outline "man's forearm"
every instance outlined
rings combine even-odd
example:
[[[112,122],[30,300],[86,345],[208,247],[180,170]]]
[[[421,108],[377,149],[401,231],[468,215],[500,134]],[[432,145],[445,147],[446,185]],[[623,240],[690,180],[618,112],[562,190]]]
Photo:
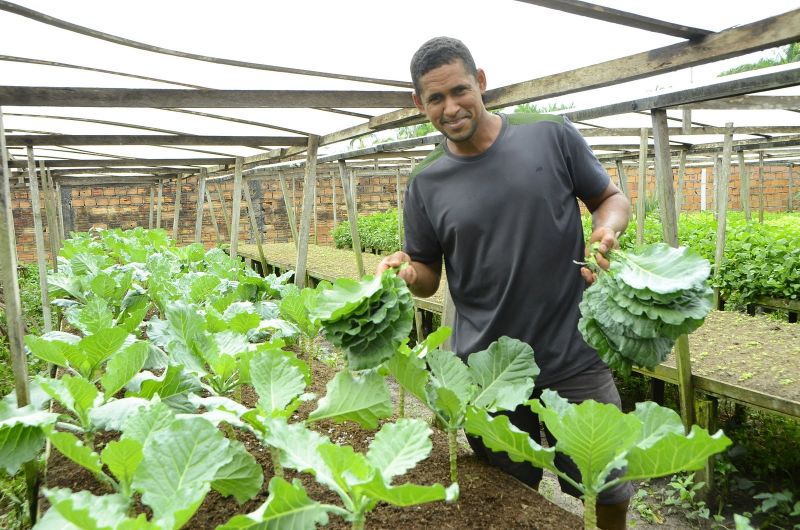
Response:
[[[627,227],[630,216],[630,203],[623,193],[618,193],[608,197],[596,208],[592,214],[592,226],[593,230],[603,227],[610,228],[615,233],[623,233]]]
[[[441,279],[441,265],[438,270],[434,267],[420,262],[411,261],[411,266],[415,268],[416,278],[413,284],[409,284],[409,289],[415,296],[422,297],[427,297],[431,296],[438,290]]]

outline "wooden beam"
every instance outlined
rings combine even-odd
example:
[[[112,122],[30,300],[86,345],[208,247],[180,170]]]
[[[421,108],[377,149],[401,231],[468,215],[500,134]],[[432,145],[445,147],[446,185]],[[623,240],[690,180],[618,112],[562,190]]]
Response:
[[[149,206],[148,225],[148,229],[154,229],[154,204],[155,188],[152,184],[149,188],[150,195],[149,198]]]
[[[40,292],[45,333],[52,331],[52,318],[49,298],[47,278],[47,266],[41,215],[40,194],[36,174],[36,169],[34,157],[33,148],[29,146],[27,150],[28,171],[29,177],[29,199],[32,211],[34,230],[34,236],[39,278]]]
[[[303,201],[299,234],[297,257],[297,262],[295,270],[295,283],[300,290],[306,286],[307,263],[310,225],[311,223],[311,214],[316,186],[316,159],[319,142],[319,136],[313,135],[309,137],[305,170]]]
[[[0,105],[48,107],[127,107],[150,108],[175,107],[198,108],[298,108],[321,107],[371,108],[407,108],[412,106],[411,92],[405,91],[311,90],[220,90],[164,89],[96,88],[72,87],[0,86]]]
[[[751,222],[750,191],[750,178],[748,170],[745,163],[743,150],[737,151],[739,175],[740,173],[740,200],[745,218],[747,222]]]
[[[646,212],[646,182],[648,142],[649,132],[647,128],[641,128],[640,135],[639,168],[636,210],[637,223],[636,234],[636,240],[638,245],[643,244]]]
[[[725,144],[720,169],[718,176],[718,189],[715,199],[720,200],[716,206],[717,216],[717,233],[714,266],[714,277],[718,279],[721,272],[721,269],[724,258],[724,252],[726,240],[726,225],[728,196],[732,151],[732,140],[733,134],[730,130],[725,137]],[[714,287],[714,307],[719,308],[720,296],[718,287]],[[734,123],[728,122],[725,126],[732,129]]]
[[[56,190],[57,204],[57,208],[59,228],[59,237],[62,242],[67,238],[66,230],[64,225],[63,204],[63,198],[61,188],[61,183],[55,183]],[[72,219],[75,216],[71,216]],[[48,168],[48,172],[50,171]]]
[[[793,170],[794,164],[790,162],[788,165],[788,202],[787,206],[788,212],[793,212],[794,206],[794,181]]]
[[[298,237],[296,224],[296,220],[292,203],[289,196],[288,191],[283,172],[278,171],[278,175],[279,179],[285,207],[292,237],[296,249],[298,246]]]
[[[208,187],[206,187],[205,193],[206,201],[209,207],[209,212],[211,220],[215,235],[216,244],[219,246],[222,244],[222,241],[218,224],[213,204],[213,201]]]
[[[684,191],[685,191],[686,158],[686,151],[681,151],[679,156],[678,175],[679,175],[677,188],[675,196],[675,207],[676,217],[679,217],[682,209]]]
[[[357,226],[357,210],[354,198],[350,188],[350,178],[345,160],[338,160],[340,177],[343,189],[343,193],[347,210],[351,236],[352,246],[359,278],[364,276],[365,272],[363,262],[361,242]]]
[[[122,167],[145,167],[174,166],[196,166],[220,164],[233,164],[236,158],[228,157],[216,157],[214,158],[171,158],[149,159],[136,158],[126,159],[90,159],[80,160],[76,159],[70,160],[47,160],[47,166],[51,168],[92,168],[103,167],[107,168]],[[12,161],[10,167],[24,167],[23,162],[19,161]]]
[[[220,208],[223,215],[223,219],[229,238],[231,233],[231,226],[230,219],[227,208],[223,192],[220,185],[217,183],[215,183],[215,190],[219,200],[220,204]]]
[[[184,145],[199,146],[208,145],[239,146],[259,147],[264,146],[303,146],[307,143],[305,137],[269,136],[210,136],[188,135],[78,135],[48,134],[46,135],[13,135],[7,136],[7,145],[12,146],[19,146],[36,145],[40,146],[125,145],[167,146]]]
[[[677,108],[689,110],[690,109],[725,110],[758,110],[781,109],[796,109],[800,108],[800,96],[743,95],[739,96],[711,100],[683,105]]]
[[[60,241],[57,214],[55,191],[50,180],[43,160],[40,160],[39,167],[39,173],[42,184],[44,198],[49,248],[51,261],[54,271],[57,272],[58,268],[57,256],[60,249]]]
[[[248,211],[248,215],[251,229],[251,233],[257,248],[261,265],[261,271],[266,271],[268,265],[262,244],[261,230],[257,222],[253,203],[250,191],[250,183],[246,179],[243,183],[243,191]]]
[[[500,108],[612,85],[673,71],[790,43],[800,39],[800,8],[785,13],[748,24],[724,30],[708,36],[699,43],[684,42],[548,76],[526,81],[487,91],[485,99],[488,109]],[[417,109],[404,109],[377,116],[369,121],[369,128],[374,130],[398,127],[421,117]],[[357,134],[343,138],[344,131],[340,131],[339,141],[363,134],[363,129]]]
[[[764,153],[760,151],[758,154],[758,164],[759,186],[759,223],[763,224],[764,220],[765,198],[764,175]]]
[[[734,134],[748,134],[752,135],[765,134],[800,134],[800,126],[777,126],[734,127]],[[578,131],[585,137],[596,137],[639,136],[639,128],[582,128]],[[679,135],[721,135],[725,133],[725,127],[699,126],[701,127],[691,127],[688,131],[681,127],[669,127],[668,132],[670,136]]]
[[[139,186],[150,185],[157,182],[157,178],[133,179],[122,177],[60,177],[58,182],[68,186],[78,187],[83,186],[103,186],[116,185]]]
[[[173,228],[173,238],[176,244],[178,244],[179,232],[179,224],[181,208],[181,200],[182,188],[181,175],[179,174],[175,180],[175,201],[174,205]]]
[[[668,22],[657,19],[577,0],[517,0],[523,2],[594,19],[644,30],[692,40],[698,40],[714,33],[711,31]]]
[[[163,179],[159,179],[158,182],[157,205],[156,214],[156,223],[155,227],[160,229],[162,227],[161,222],[163,206]]]
[[[206,186],[207,172],[206,168],[201,168],[200,176],[198,180],[197,192],[196,209],[195,231],[195,235],[194,239],[195,243],[202,243],[202,229],[204,209],[205,192]]]
[[[235,164],[235,171],[233,192],[232,201],[232,209],[230,229],[230,256],[235,259],[238,257],[238,246],[241,202],[242,194],[242,158],[237,156]]]

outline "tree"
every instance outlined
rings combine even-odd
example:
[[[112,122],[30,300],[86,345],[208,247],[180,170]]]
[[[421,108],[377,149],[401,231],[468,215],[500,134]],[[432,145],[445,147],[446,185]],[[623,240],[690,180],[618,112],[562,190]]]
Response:
[[[778,65],[800,61],[800,42],[795,42],[780,50],[774,58],[763,58],[753,63],[746,63],[724,71],[718,74],[719,77],[729,75],[765,68]]]

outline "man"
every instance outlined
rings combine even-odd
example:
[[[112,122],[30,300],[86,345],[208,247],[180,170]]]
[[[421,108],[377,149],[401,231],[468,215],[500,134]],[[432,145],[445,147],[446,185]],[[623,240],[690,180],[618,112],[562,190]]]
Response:
[[[574,403],[588,399],[621,405],[610,371],[578,333],[579,305],[586,282],[594,281],[591,272],[572,263],[585,255],[578,199],[592,212],[593,228],[589,243],[599,242],[598,263],[607,269],[608,263],[603,254],[617,245],[617,235],[626,229],[630,207],[575,128],[562,117],[539,115],[498,115],[488,112],[481,98],[486,89],[486,73],[476,67],[468,49],[457,39],[438,37],[424,43],[410,62],[415,105],[446,138],[416,169],[408,186],[404,210],[406,249],[383,259],[376,272],[409,263],[399,274],[416,296],[427,297],[437,292],[444,259],[450,291],[455,305],[454,348],[462,358],[482,349],[504,334],[530,343],[541,371],[536,381],[537,389],[552,388]],[[627,505],[633,489],[627,482],[600,496],[597,509],[599,527],[606,529],[625,528]],[[541,469],[511,462],[506,455],[488,450],[479,439],[469,438],[475,452],[535,488],[542,477]],[[539,438],[538,418],[525,406],[508,413],[513,424]],[[576,466],[560,455],[562,469],[578,477]],[[577,497],[579,493],[564,482],[561,489]]]

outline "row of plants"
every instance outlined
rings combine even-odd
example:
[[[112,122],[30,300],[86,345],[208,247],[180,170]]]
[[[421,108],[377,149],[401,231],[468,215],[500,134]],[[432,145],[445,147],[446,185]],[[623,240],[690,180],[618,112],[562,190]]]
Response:
[[[392,209],[385,212],[358,216],[357,227],[363,249],[374,249],[380,252],[392,252],[400,249],[401,243],[400,239],[397,209]],[[336,225],[331,233],[335,244],[336,248],[352,248],[352,240],[349,222],[345,221]]]
[[[12,475],[27,461],[39,459],[46,440],[68,459],[91,472],[109,493],[103,495],[59,489],[44,490],[51,507],[35,528],[180,528],[188,523],[211,489],[242,503],[260,493],[266,478],[260,465],[240,440],[244,432],[252,434],[272,456],[274,474],[268,482],[266,502],[254,512],[235,516],[219,528],[312,528],[327,523],[330,513],[347,519],[355,529],[364,527],[367,514],[380,502],[403,506],[458,499],[454,433],[460,428],[483,438],[487,446],[562,475],[553,463],[556,450],[572,456],[582,473],[580,484],[565,476],[585,495],[587,528],[595,528],[593,504],[597,494],[614,483],[695,469],[731,443],[721,432],[712,435],[695,426],[687,436],[677,413],[649,402],[629,414],[590,401],[576,406],[546,390],[538,400],[530,400],[538,370],[531,347],[506,336],[464,362],[453,353],[438,348],[450,332],[444,328],[413,347],[408,344],[413,306],[405,285],[392,271],[357,282],[346,278],[301,291],[288,282],[291,275],[261,277],[218,249],[207,251],[197,244],[178,249],[160,229],[77,233],[65,246],[59,258],[59,272],[50,275],[53,303],[62,312],[67,330],[25,337],[30,355],[59,367],[59,377],[38,374],[32,381],[32,404],[18,409],[12,394],[0,401],[0,465]],[[421,419],[405,418],[381,426],[364,454],[313,429],[320,420],[351,421],[373,431],[395,411],[386,380],[389,375],[435,414],[451,439],[451,486],[394,482],[431,453],[430,429]],[[344,368],[327,383],[325,396],[310,395],[310,359],[294,352],[320,332],[344,352]],[[533,408],[559,440],[557,446],[545,449],[496,413],[522,404]],[[338,496],[340,504],[324,504],[310,498],[299,481],[286,481],[283,469],[306,473]],[[241,397],[245,384],[259,396],[254,408],[245,406]],[[295,413],[303,402],[315,405],[305,421]],[[662,271],[641,271],[642,280],[656,283]],[[610,471],[625,468],[623,475],[606,483]]]

